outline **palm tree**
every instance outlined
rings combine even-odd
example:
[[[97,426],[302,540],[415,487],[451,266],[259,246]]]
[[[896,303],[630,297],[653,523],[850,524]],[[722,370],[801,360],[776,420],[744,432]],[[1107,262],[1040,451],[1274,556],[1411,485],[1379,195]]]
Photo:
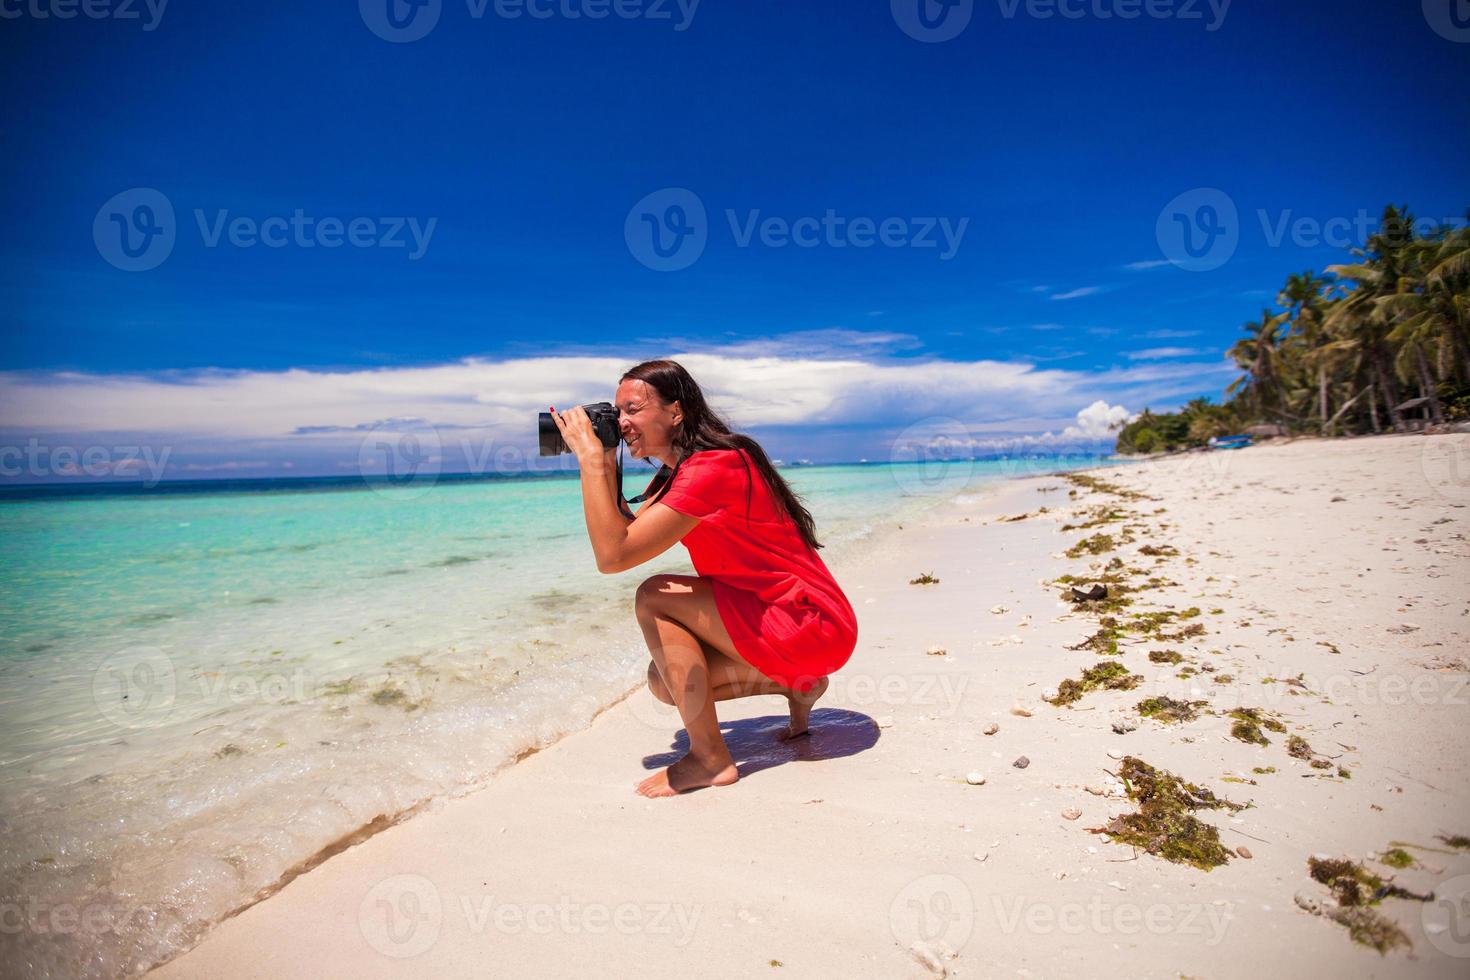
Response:
[[[1227,353],[1246,372],[1226,389],[1229,394],[1242,393],[1263,417],[1270,413],[1272,402],[1276,407],[1276,418],[1284,423],[1282,415],[1286,399],[1281,374],[1282,355],[1279,332],[1287,314],[1273,314],[1266,308],[1258,322],[1248,322],[1242,326],[1249,336],[1238,341]]]
[[[1324,298],[1327,281],[1316,276],[1311,270],[1290,276],[1278,297],[1278,304],[1286,308],[1292,325],[1288,332],[1289,337],[1293,335],[1302,347],[1303,362],[1310,368],[1315,368],[1318,393],[1317,418],[1325,430],[1329,410],[1328,397],[1328,358],[1316,355],[1323,347],[1328,337],[1324,324]]]
[[[1383,301],[1399,293],[1408,243],[1401,230],[1412,227],[1413,216],[1390,205],[1385,210],[1380,230],[1369,238],[1364,249],[1352,250],[1363,260],[1355,264],[1329,266],[1327,271],[1354,286],[1325,319],[1326,328],[1353,338],[1367,362],[1386,404],[1393,428],[1401,431],[1404,426],[1397,407],[1400,401],[1388,335],[1394,327],[1395,315],[1391,305]]]

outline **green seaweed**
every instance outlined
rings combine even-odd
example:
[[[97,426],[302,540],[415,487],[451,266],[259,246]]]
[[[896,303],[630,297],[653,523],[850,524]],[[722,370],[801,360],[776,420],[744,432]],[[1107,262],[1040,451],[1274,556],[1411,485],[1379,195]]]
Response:
[[[1137,812],[1116,817],[1107,827],[1094,829],[1094,833],[1108,833],[1111,841],[1139,848],[1171,862],[1187,864],[1206,871],[1228,863],[1231,852],[1220,843],[1218,829],[1194,816],[1194,812],[1202,809],[1238,811],[1244,806],[1217,797],[1209,790],[1186,782],[1174,774],[1155,768],[1135,757],[1129,756],[1122,761],[1119,772],[1128,795],[1139,807]]]
[[[1155,651],[1151,651],[1148,656],[1150,662],[1161,664],[1178,664],[1182,662],[1183,656],[1176,651],[1172,650],[1159,650]]]
[[[1110,494],[1124,499],[1143,500],[1152,500],[1156,499],[1138,492],[1130,490],[1089,475],[1072,473],[1063,475],[1063,479],[1081,489]]]
[[[1198,716],[1198,709],[1206,705],[1207,701],[1179,701],[1167,696],[1159,696],[1141,701],[1136,705],[1136,710],[1143,716],[1165,723],[1175,723],[1192,721]]]
[[[909,585],[922,585],[939,584],[940,580],[932,575],[932,573],[922,573],[921,575],[909,581]]]
[[[1050,703],[1058,706],[1067,705],[1079,700],[1085,693],[1096,689],[1117,690],[1130,690],[1142,683],[1144,677],[1129,672],[1128,668],[1118,661],[1106,660],[1082,671],[1080,679],[1066,679],[1058,685],[1058,694]]]
[[[1087,538],[1083,539],[1069,549],[1065,554],[1070,558],[1078,558],[1088,555],[1099,555],[1116,549],[1117,542],[1111,535],[1099,533]]]
[[[1130,515],[1125,512],[1104,506],[1090,507],[1087,512],[1090,518],[1083,523],[1077,524],[1064,524],[1060,530],[1064,532],[1087,529],[1110,523],[1126,520]]]
[[[1313,758],[1314,753],[1309,743],[1298,735],[1290,735],[1287,741],[1287,750],[1290,755],[1296,758],[1309,761]]]
[[[1401,848],[1390,847],[1376,858],[1383,864],[1400,870],[1411,867],[1417,863],[1413,856]]]
[[[1396,948],[1412,948],[1412,943],[1402,929],[1377,910],[1366,907],[1350,907],[1329,910],[1327,914],[1332,920],[1346,927],[1353,941],[1374,949],[1383,955]]]

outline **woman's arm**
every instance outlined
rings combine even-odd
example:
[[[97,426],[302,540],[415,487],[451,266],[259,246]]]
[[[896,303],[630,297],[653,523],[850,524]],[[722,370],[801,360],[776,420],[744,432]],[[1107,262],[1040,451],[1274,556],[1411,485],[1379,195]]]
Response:
[[[684,515],[662,504],[645,507],[631,523],[619,513],[606,489],[606,478],[597,465],[583,470],[582,483],[584,514],[598,569],[603,574],[615,574],[638,566],[664,552],[678,542],[699,523],[699,519]]]
[[[629,522],[618,509],[609,490],[615,476],[608,473],[608,455],[593,431],[584,410],[576,407],[563,414],[552,413],[567,444],[578,456],[585,520],[599,571],[610,575],[638,566],[672,547],[699,523],[699,519],[682,514],[662,504],[656,504],[642,509],[635,520]]]

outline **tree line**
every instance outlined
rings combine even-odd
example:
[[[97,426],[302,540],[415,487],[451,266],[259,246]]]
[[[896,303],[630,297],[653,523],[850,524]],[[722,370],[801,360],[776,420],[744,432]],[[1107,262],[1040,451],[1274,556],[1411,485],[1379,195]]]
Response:
[[[1261,424],[1277,425],[1284,433],[1332,436],[1408,429],[1470,419],[1470,211],[1465,225],[1438,225],[1420,234],[1409,210],[1390,205],[1363,248],[1351,250],[1356,261],[1289,276],[1272,307],[1242,326],[1245,334],[1227,353],[1243,373],[1227,387],[1221,405],[1199,397],[1172,414],[1146,410],[1120,430],[1116,446],[1119,453],[1167,451],[1203,445],[1212,437],[1234,435]]]

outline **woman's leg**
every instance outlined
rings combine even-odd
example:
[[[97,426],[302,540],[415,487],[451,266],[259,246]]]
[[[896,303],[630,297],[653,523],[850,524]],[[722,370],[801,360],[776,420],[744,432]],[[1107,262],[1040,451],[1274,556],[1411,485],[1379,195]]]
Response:
[[[805,734],[811,707],[827,689],[825,677],[806,693],[798,693],[766,677],[740,657],[719,616],[709,581],[697,577],[661,575],[648,579],[639,587],[636,607],[653,659],[649,672],[649,687],[657,699],[678,707],[691,741],[690,755],[638,786],[644,795],[667,795],[693,787],[734,782],[733,763],[719,731],[714,702],[761,694],[778,694],[787,697],[792,717],[784,738]],[[709,775],[717,765],[719,778]],[[732,778],[724,779],[726,764]]]
[[[668,796],[688,789],[732,783],[739,778],[734,763],[719,731],[705,646],[706,642],[719,650],[722,644],[733,651],[733,643],[719,618],[709,583],[690,576],[656,575],[644,581],[636,592],[635,610],[658,673],[683,722],[690,741],[690,752],[665,770],[640,782],[636,790],[646,796]]]

